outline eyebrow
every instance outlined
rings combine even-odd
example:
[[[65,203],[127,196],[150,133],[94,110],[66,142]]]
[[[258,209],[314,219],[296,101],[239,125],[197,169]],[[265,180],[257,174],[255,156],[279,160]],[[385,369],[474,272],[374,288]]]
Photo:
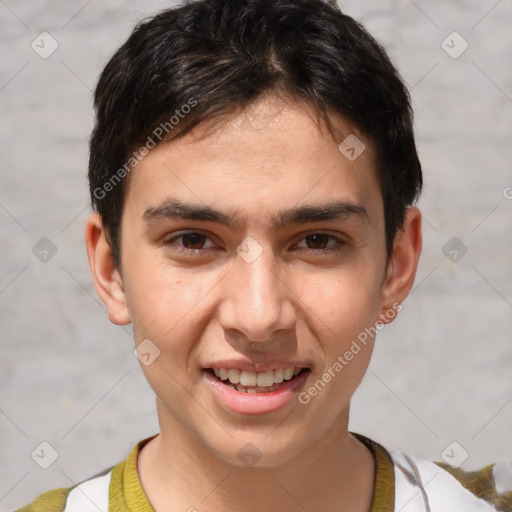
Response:
[[[340,220],[351,218],[369,222],[369,216],[367,211],[361,204],[348,201],[336,201],[313,205],[304,205],[285,210],[278,211],[276,215],[271,218],[271,224],[274,229],[283,228],[287,226],[322,221]],[[153,224],[166,219],[176,219],[195,220],[219,223],[234,230],[241,226],[241,221],[209,206],[184,202],[180,200],[170,198],[159,206],[148,208],[144,213],[142,217],[146,224]]]

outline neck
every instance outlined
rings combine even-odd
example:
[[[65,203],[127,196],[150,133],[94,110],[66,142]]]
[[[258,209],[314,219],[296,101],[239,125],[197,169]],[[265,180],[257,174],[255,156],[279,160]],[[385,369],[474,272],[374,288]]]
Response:
[[[160,426],[165,425],[160,434],[148,443],[139,454],[138,471],[146,495],[157,512],[180,510],[206,512],[222,510],[235,511],[246,509],[249,502],[251,511],[264,512],[317,510],[343,512],[369,512],[373,493],[375,468],[372,454],[365,446],[348,433],[348,412],[338,419],[324,435],[296,456],[279,465],[267,468],[241,467],[228,463],[212,453],[171,416],[159,409]]]

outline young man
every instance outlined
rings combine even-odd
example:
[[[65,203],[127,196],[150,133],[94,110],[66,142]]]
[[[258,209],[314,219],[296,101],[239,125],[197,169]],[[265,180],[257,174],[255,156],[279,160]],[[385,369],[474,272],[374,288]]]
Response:
[[[142,370],[156,394],[160,433],[138,443],[125,461],[73,487],[46,492],[21,511],[214,511],[431,512],[512,510],[512,489],[506,487],[506,469],[494,465],[472,473],[386,449],[368,438],[348,431],[350,400],[368,367],[377,332],[396,317],[412,286],[421,249],[421,216],[414,204],[422,185],[421,167],[416,152],[408,92],[382,48],[356,22],[322,0],[202,0],[171,9],[139,25],[103,70],[95,95],[96,125],[91,139],[89,177],[94,212],[87,221],[86,242],[94,283],[112,322],[121,325],[131,322]]]

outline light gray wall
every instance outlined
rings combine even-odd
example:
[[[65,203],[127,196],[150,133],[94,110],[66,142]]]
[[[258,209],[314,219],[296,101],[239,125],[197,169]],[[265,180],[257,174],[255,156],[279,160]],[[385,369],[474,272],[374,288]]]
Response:
[[[68,486],[122,460],[137,441],[157,431],[153,395],[133,355],[130,331],[110,324],[90,279],[83,239],[84,221],[89,211],[86,181],[87,143],[92,124],[92,90],[107,59],[128,36],[135,22],[170,3],[142,1],[37,2],[4,0],[0,4],[0,78],[1,133],[0,220],[1,224],[0,295],[2,345],[0,415],[0,511],[9,511],[51,488]],[[410,87],[416,114],[417,139],[426,185],[420,206],[424,214],[424,249],[414,290],[397,320],[380,334],[370,368],[353,401],[351,429],[373,437],[390,449],[397,448],[440,461],[442,452],[453,440],[459,443],[452,454],[461,458],[463,448],[469,455],[462,468],[470,469],[504,458],[512,459],[510,436],[512,429],[512,235],[512,110],[512,78],[510,71],[512,48],[512,3],[508,1],[349,1],[339,3],[345,11],[363,22],[388,49]],[[57,450],[59,458],[45,471],[35,463],[30,454],[45,440]],[[455,264],[444,255],[443,246],[455,236],[467,247],[467,253]],[[33,248],[44,236],[51,240],[58,252],[44,264],[34,255]],[[30,47],[34,39],[42,52],[52,47],[38,36],[45,30],[58,42],[58,49],[45,60]],[[445,52],[459,52],[464,40],[447,36],[456,30],[470,46],[456,60]]]

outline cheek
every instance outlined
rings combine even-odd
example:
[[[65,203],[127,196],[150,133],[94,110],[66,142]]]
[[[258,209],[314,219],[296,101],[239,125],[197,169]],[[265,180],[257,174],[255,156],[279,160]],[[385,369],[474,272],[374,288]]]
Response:
[[[339,408],[343,407],[359,384],[369,364],[374,344],[373,329],[380,310],[379,291],[373,269],[368,266],[362,274],[351,269],[339,271],[330,276],[304,283],[304,291],[308,290],[308,300],[306,304],[315,314],[309,314],[310,325],[318,325],[318,331],[314,333],[318,341],[317,352],[322,352],[321,367],[317,376],[321,381],[311,391],[305,399],[322,394],[324,398],[317,403],[327,400],[339,405],[333,408],[332,415],[336,415]]]
[[[316,313],[319,322],[329,328],[328,332],[336,336],[337,340],[342,340],[358,334],[360,330],[374,323],[380,310],[380,290],[375,270],[370,266],[360,271],[353,267],[338,270],[324,275],[318,274],[309,278],[298,280],[297,283],[301,290],[299,295],[306,305]]]
[[[178,338],[180,346],[188,346],[187,340],[193,340],[193,335],[200,335],[200,328],[205,329],[212,318],[215,308],[221,308],[226,290],[221,278],[223,273],[213,269],[209,271],[202,269],[172,269],[160,262],[144,266],[142,256],[130,267],[126,266],[129,279],[125,284],[127,301],[134,328],[135,338],[138,342],[146,338],[159,340],[169,346]],[[291,301],[298,317],[304,316],[309,329],[313,329],[321,343],[337,347],[357,335],[361,330],[375,322],[379,311],[379,294],[375,269],[368,265],[360,265],[327,270],[311,269],[296,269],[283,277],[286,285],[291,291],[287,300]]]
[[[151,335],[158,339],[165,339],[175,327],[193,311],[194,307],[199,304],[208,286],[207,280],[196,272],[179,270],[170,266],[167,262],[163,261],[158,251],[150,247],[134,248],[131,252],[126,247],[123,265],[126,274],[125,287],[127,302],[137,340]]]
[[[208,324],[212,321],[211,304],[212,291],[219,279],[216,274],[181,270],[178,274],[176,270],[157,264],[144,270],[140,264],[131,274],[127,289],[127,300],[132,320],[135,341],[137,345],[147,339],[156,345],[159,356],[155,363],[147,366],[142,365],[142,369],[155,392],[161,386],[168,386],[172,376],[183,382],[189,377],[187,369],[195,364],[191,359],[198,341],[203,337]],[[178,387],[174,391],[180,391]]]
[[[353,273],[344,276],[342,272],[330,279],[318,280],[314,286],[312,282],[303,284],[308,291],[308,305],[316,314],[309,314],[310,328],[313,324],[318,326],[316,353],[322,352],[322,360],[315,376],[299,396],[299,402],[306,407],[309,415],[313,418],[323,417],[323,421],[318,423],[319,429],[331,424],[346,407],[368,368],[374,345],[374,325],[379,312],[378,290],[372,283],[373,275],[368,271],[368,280],[359,278]]]
[[[182,387],[179,383],[184,382],[188,376],[189,358],[191,351],[204,328],[201,322],[200,308],[203,303],[201,299],[206,293],[207,282],[197,277],[188,279],[179,278],[173,273],[153,268],[146,273],[141,270],[138,275],[131,274],[127,290],[127,300],[130,311],[136,345],[151,342],[150,346],[157,357],[148,364],[141,358],[141,368],[151,386],[158,396],[171,398],[175,403],[186,402],[186,397],[182,397]]]

